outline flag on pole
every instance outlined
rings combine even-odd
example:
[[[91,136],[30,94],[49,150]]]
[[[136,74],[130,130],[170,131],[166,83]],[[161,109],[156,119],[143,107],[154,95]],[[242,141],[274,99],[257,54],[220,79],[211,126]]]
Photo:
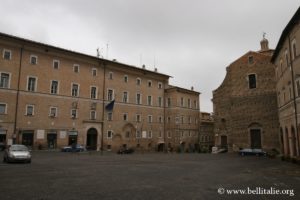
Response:
[[[114,106],[115,100],[112,101],[108,104],[106,105],[105,109],[108,111],[112,111]]]

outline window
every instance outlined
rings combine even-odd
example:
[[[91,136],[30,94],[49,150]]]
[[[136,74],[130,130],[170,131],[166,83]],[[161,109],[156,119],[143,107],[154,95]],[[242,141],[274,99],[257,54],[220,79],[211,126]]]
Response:
[[[141,138],[141,134],[140,130],[136,130],[136,138]]]
[[[123,103],[128,103],[128,92],[123,92]]]
[[[97,76],[97,69],[96,68],[92,68],[92,76]]]
[[[73,67],[73,72],[78,73],[79,73],[79,65],[78,64],[74,64]]]
[[[53,94],[58,94],[58,83],[59,85],[58,81],[54,80],[52,80],[51,83],[50,93]]]
[[[136,122],[141,122],[141,115],[140,114],[136,114]]]
[[[198,101],[194,100],[194,106],[196,110],[197,108],[197,102]]]
[[[141,103],[141,95],[142,94],[138,93],[136,95],[136,102],[139,106]]]
[[[139,78],[136,79],[136,84],[139,85],[141,85],[141,79]]]
[[[113,99],[113,90],[112,89],[108,89],[107,99],[108,101],[112,101]]]
[[[288,51],[286,49],[285,52],[286,65],[288,68],[289,64]]]
[[[183,125],[184,121],[184,116],[181,116],[181,122]]]
[[[28,91],[32,91],[32,92],[36,91],[37,79],[38,78],[32,77],[28,77],[27,88]]]
[[[79,95],[79,85],[74,83],[72,83],[72,91],[71,92],[73,97],[78,97]]]
[[[151,106],[152,104],[152,96],[148,96],[147,101],[147,105]]]
[[[248,77],[249,89],[253,89],[256,88],[256,75],[255,74],[252,74],[248,75]]]
[[[93,86],[92,85],[90,92],[90,98],[93,99],[97,99],[97,87]]]
[[[128,131],[126,131],[125,136],[125,138],[129,138],[130,136],[130,132]]]
[[[3,58],[6,60],[10,60],[11,58],[11,50],[4,49],[3,52]]]
[[[162,83],[160,81],[158,84],[158,89],[162,89]]]
[[[158,138],[162,138],[162,131],[159,131],[158,136]]]
[[[50,109],[49,116],[52,117],[57,117],[57,107],[50,107]]]
[[[179,124],[180,120],[179,121],[179,117],[176,117],[175,119],[175,123],[178,124]]]
[[[77,119],[77,109],[71,109],[71,118],[75,119],[76,117]]]
[[[192,100],[188,99],[188,108],[191,108],[191,101]]]
[[[2,73],[1,71],[0,75],[1,73],[0,84],[0,88],[9,88],[10,86],[10,74],[8,73]]]
[[[112,139],[113,135],[113,131],[112,130],[108,130],[107,133],[107,138]]]
[[[123,120],[126,121],[128,120],[128,113],[124,113],[123,116]]]
[[[293,59],[295,59],[297,55],[296,42],[295,38],[292,43],[292,51]]]
[[[189,117],[188,121],[189,119],[189,124],[193,123],[192,122],[192,117],[190,115]]]
[[[37,64],[38,57],[34,55],[31,55],[30,58],[30,64],[35,65]]]
[[[167,137],[170,138],[171,138],[171,134],[170,131],[167,131]]]
[[[92,120],[96,120],[96,112],[97,111],[93,110],[91,111],[90,112],[90,119]]]
[[[127,83],[128,81],[128,76],[126,74],[124,77],[124,82]]]
[[[162,116],[159,116],[158,120],[160,124],[161,122],[162,124],[163,119],[162,121]]]
[[[181,97],[181,104],[180,104],[182,108],[184,105],[184,99],[185,98]]]
[[[108,112],[107,115],[107,119],[108,121],[112,121],[113,116],[112,113],[113,112]]]
[[[167,107],[171,107],[171,98],[168,98],[167,101]]]
[[[248,64],[253,64],[254,63],[254,59],[253,56],[249,56],[248,59]]]
[[[58,60],[53,60],[53,68],[55,69],[59,69],[59,67],[60,61]]]
[[[30,116],[34,115],[34,105],[26,105],[26,114],[24,115]]]
[[[152,115],[148,115],[148,123],[152,123]]]
[[[296,83],[297,95],[299,98],[300,94],[300,79],[298,79],[297,81],[296,79]]]
[[[112,80],[113,78],[113,72],[109,72],[109,74],[108,79]]]
[[[188,136],[191,137],[192,136],[191,131],[188,131]]]
[[[150,80],[148,80],[148,87],[152,87],[152,81]]]
[[[184,137],[184,131],[181,131],[181,137]]]
[[[0,103],[0,114],[7,114],[7,104],[5,103]]]
[[[167,122],[170,123],[171,121],[171,117],[167,117]]]
[[[148,132],[148,138],[152,138],[152,131],[150,129]]]
[[[158,97],[158,106],[161,107],[162,107],[162,97]]]

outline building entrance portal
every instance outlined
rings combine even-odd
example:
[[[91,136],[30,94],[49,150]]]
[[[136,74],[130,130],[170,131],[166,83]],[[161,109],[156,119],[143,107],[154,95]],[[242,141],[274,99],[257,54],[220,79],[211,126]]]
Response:
[[[32,147],[33,145],[34,132],[32,131],[24,131],[22,134],[22,144],[29,147]]]
[[[227,150],[227,136],[223,135],[221,137],[221,148],[226,148]]]
[[[98,133],[96,129],[94,128],[90,128],[87,133],[86,146],[87,150],[97,150],[97,141]]]
[[[250,132],[251,144],[251,148],[254,149],[261,149],[262,145],[261,144],[261,130],[259,129],[251,129]]]

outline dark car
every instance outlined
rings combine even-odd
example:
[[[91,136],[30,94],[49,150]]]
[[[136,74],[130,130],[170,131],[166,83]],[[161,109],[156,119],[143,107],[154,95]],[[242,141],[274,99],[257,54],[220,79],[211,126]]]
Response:
[[[10,146],[4,150],[3,162],[8,162],[6,163],[13,162],[24,162],[31,163],[31,154],[28,149],[25,145],[24,145],[15,144]]]
[[[64,152],[82,152],[86,150],[84,146],[77,144],[76,145],[66,146],[61,148],[61,151]]]
[[[116,153],[121,154],[131,154],[135,151],[133,150],[135,149],[131,148],[126,149],[128,148],[124,149],[121,149]]]
[[[267,153],[261,149],[256,149],[244,148],[246,149],[242,149],[239,151],[239,155],[243,156],[248,155],[264,156],[266,156]]]

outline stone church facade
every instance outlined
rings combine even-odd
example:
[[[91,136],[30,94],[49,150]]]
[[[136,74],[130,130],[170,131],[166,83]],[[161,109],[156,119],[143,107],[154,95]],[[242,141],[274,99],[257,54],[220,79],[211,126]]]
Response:
[[[230,151],[236,151],[242,148],[261,148],[266,150],[279,149],[279,129],[277,109],[276,91],[275,72],[274,67],[270,61],[273,51],[268,48],[268,41],[264,38],[261,42],[261,51],[250,51],[235,61],[226,68],[227,73],[223,83],[217,89],[213,91],[213,110],[215,141],[215,146],[226,148]]]

